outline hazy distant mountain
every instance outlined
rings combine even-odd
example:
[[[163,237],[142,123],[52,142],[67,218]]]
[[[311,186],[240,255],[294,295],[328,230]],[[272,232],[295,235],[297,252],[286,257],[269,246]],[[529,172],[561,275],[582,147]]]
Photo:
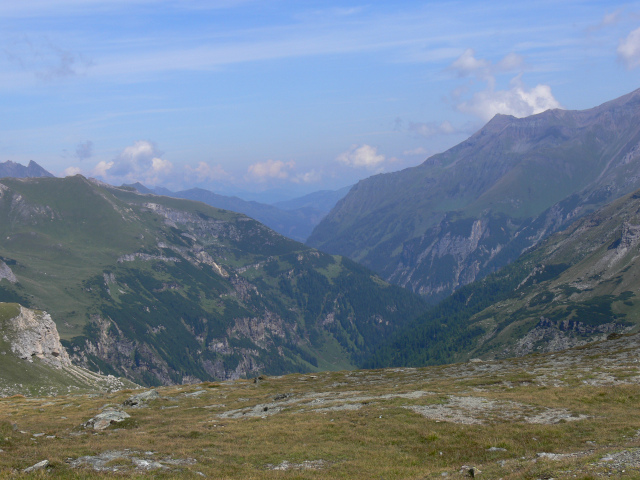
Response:
[[[640,190],[622,198],[575,222],[566,229],[553,235],[515,262],[482,280],[463,287],[385,342],[364,365],[369,368],[388,366],[418,366],[441,363],[459,362],[474,358],[490,359],[561,350],[604,338],[611,334],[637,329],[640,322]]]
[[[336,191],[325,191],[313,193],[304,197],[283,202],[288,204],[289,208],[270,205],[252,201],[247,201],[238,197],[220,195],[201,188],[194,188],[177,192],[173,192],[165,188],[157,187],[152,190],[139,183],[124,186],[135,188],[139,193],[153,193],[178,198],[200,201],[212,206],[244,214],[259,221],[279,233],[295,240],[303,242],[307,239],[313,229],[335,204],[341,198],[347,193],[348,189],[344,189]],[[315,198],[317,205],[312,202]]]
[[[526,249],[585,213],[640,187],[640,90],[586,111],[551,110],[526,118],[498,115],[476,134],[450,150],[432,157],[419,166],[394,173],[376,175],[358,183],[317,226],[307,243],[328,252],[345,255],[375,270],[388,280],[432,297],[442,297],[512,261]]]
[[[352,186],[348,186],[337,190],[324,190],[311,193],[307,195],[289,200],[274,203],[273,205],[279,208],[287,210],[292,210],[306,208],[314,208],[320,211],[328,213],[336,204],[336,203],[347,195]]]
[[[36,177],[55,177],[34,161],[30,161],[27,167],[11,161],[6,161],[0,164],[0,178],[7,177],[21,178]]]

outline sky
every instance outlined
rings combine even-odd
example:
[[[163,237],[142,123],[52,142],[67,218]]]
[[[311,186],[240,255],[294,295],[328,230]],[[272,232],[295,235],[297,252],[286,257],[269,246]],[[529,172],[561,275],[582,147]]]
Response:
[[[407,168],[466,139],[497,113],[526,116],[552,108],[587,109],[640,88],[640,2],[592,1],[475,1],[137,0],[0,0],[0,159],[26,164],[32,159],[57,176],[80,174],[117,185],[135,182],[177,190],[196,187],[248,197],[267,191],[290,197],[318,190],[340,188],[372,175]]]

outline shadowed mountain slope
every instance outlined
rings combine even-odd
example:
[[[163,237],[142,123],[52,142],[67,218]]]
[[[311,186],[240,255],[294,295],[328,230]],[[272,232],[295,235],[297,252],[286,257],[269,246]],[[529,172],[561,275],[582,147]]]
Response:
[[[586,111],[552,110],[526,118],[498,115],[469,139],[446,152],[431,157],[419,166],[394,173],[377,175],[358,183],[315,228],[307,243],[328,252],[345,255],[377,271],[388,281],[405,286],[433,299],[440,298],[514,260],[526,249],[580,216],[640,187],[640,89],[618,99]]]
[[[560,350],[604,338],[611,334],[638,330],[640,320],[640,190],[622,198],[576,221],[565,230],[552,235],[533,250],[511,264],[479,281],[466,285],[425,314],[412,322],[383,345],[365,365],[369,367],[423,365],[465,360],[475,357],[489,359]]]

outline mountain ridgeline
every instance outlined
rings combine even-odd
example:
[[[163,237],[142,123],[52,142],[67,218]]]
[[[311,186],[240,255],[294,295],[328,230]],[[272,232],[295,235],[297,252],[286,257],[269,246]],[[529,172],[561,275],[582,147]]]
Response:
[[[247,201],[235,196],[220,195],[204,189],[196,188],[175,192],[162,188],[150,189],[141,184],[137,183],[130,185],[124,185],[124,187],[132,187],[140,193],[156,194],[202,202],[214,207],[244,214],[260,222],[279,233],[296,241],[304,242],[319,222],[348,191],[350,187],[334,191],[320,191],[298,198],[272,205],[251,201]]]
[[[629,331],[638,331],[640,319],[640,190],[622,198],[576,221],[563,231],[553,235],[518,260],[481,280],[465,286],[393,335],[362,364],[367,367],[400,366],[419,366],[464,361],[475,357],[489,359],[510,357],[561,350]]]
[[[56,322],[64,345],[75,363],[105,373],[123,376],[142,384],[168,384],[240,377],[248,375],[351,368],[358,363],[379,341],[424,310],[424,301],[417,295],[388,283],[348,259],[323,253],[284,237],[246,216],[191,201],[153,195],[141,195],[128,188],[117,188],[78,176],[64,178],[0,179],[0,300],[48,311]]]
[[[53,177],[53,175],[34,161],[30,161],[26,167],[20,164],[10,161],[6,161],[0,164],[0,178],[6,177],[21,178],[44,177]]]
[[[640,89],[623,97],[585,111],[550,110],[527,118],[497,115],[483,128],[467,140],[445,152],[431,157],[419,166],[393,173],[377,175],[359,182],[315,228],[307,244],[331,253],[344,255],[376,271],[387,281],[407,287],[433,300],[441,299],[462,286],[481,278],[514,260],[524,251],[583,215],[640,187]]]

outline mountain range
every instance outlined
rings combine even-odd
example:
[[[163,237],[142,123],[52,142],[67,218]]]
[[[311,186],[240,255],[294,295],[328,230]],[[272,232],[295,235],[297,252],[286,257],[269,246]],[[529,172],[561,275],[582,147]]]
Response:
[[[352,187],[347,187],[337,190],[325,190],[271,205],[254,201],[247,201],[235,196],[222,195],[200,188],[193,188],[176,192],[160,187],[151,189],[139,183],[123,186],[132,188],[141,193],[154,194],[199,201],[214,207],[241,213],[255,219],[279,233],[297,241],[304,242],[319,222],[348,191]]]
[[[63,344],[76,364],[146,384],[177,383],[244,376],[253,374],[352,368],[382,339],[425,309],[421,297],[384,281],[365,268],[345,258],[325,254],[280,235],[247,216],[192,201],[138,193],[129,188],[118,188],[76,176],[64,178],[1,179],[0,184],[0,300],[48,311],[57,324]]]
[[[30,161],[26,167],[20,164],[10,161],[6,161],[0,164],[0,178],[7,177],[21,178],[38,177],[53,177],[53,175],[34,161]]]
[[[380,174],[361,181],[341,200],[313,231],[306,244],[330,253],[344,255],[374,270],[388,281],[411,289],[434,301],[445,297],[457,289],[504,266],[549,235],[565,227],[576,219],[627,193],[640,187],[640,89],[627,95],[585,111],[550,110],[523,119],[500,114],[467,140],[445,152],[431,157],[419,166],[392,173]]]

